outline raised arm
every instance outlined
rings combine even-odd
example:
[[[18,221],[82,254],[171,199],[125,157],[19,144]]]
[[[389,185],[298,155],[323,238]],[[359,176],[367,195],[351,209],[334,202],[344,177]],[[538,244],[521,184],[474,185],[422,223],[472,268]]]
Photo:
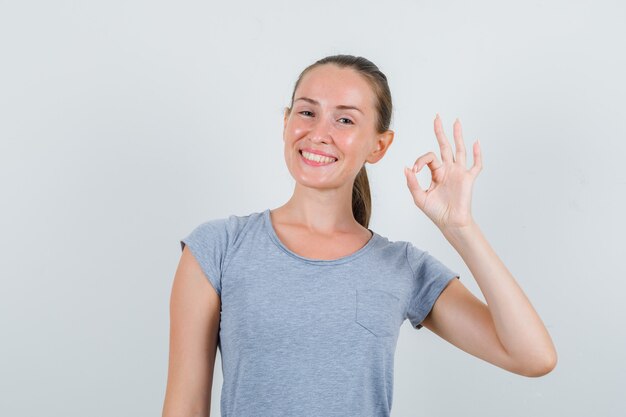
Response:
[[[441,162],[433,152],[420,156],[413,165],[413,169],[405,168],[407,184],[415,203],[438,227],[464,260],[478,284],[486,300],[486,304],[471,294],[459,280],[452,280],[434,304],[423,325],[454,345],[474,355],[503,368],[525,376],[541,376],[551,371],[557,364],[557,353],[549,334],[537,313],[515,279],[489,244],[471,214],[471,195],[474,181],[482,169],[482,158],[479,141],[473,144],[474,163],[470,170],[466,169],[466,153],[459,119],[454,124],[455,154],[444,133],[441,121],[438,114],[434,122],[434,129],[441,152]],[[430,169],[432,181],[428,190],[422,190],[414,174],[425,166]]]
[[[538,377],[547,374],[556,366],[557,356],[555,348],[544,324],[526,296],[512,275],[491,247],[476,224],[463,228],[445,231],[444,235],[464,260],[478,284],[487,302],[487,305],[477,298],[458,280],[453,280],[436,301],[430,313],[423,322],[424,326],[452,344],[471,354],[509,371],[529,377]]]
[[[168,377],[162,417],[206,417],[210,415],[211,393],[219,330],[221,302],[220,297],[205,276],[200,266],[189,249],[185,246],[175,275],[170,300],[170,339]]]

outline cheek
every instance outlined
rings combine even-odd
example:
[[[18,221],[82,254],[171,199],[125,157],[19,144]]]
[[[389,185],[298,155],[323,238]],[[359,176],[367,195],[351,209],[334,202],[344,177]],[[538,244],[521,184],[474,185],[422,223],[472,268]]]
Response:
[[[302,136],[307,130],[306,125],[305,125],[301,123],[294,123],[292,126],[288,127],[288,131],[290,135],[295,137]]]
[[[311,125],[311,122],[305,119],[299,118],[294,116],[286,125],[286,129],[290,134],[295,135],[300,134],[309,130],[309,126]]]
[[[360,141],[357,135],[347,135],[342,139],[342,143],[344,147],[351,149],[355,149],[359,146],[360,142]]]
[[[337,146],[339,147],[346,156],[355,157],[360,157],[360,155],[363,151],[363,144],[359,137],[350,135],[341,138],[336,141]]]

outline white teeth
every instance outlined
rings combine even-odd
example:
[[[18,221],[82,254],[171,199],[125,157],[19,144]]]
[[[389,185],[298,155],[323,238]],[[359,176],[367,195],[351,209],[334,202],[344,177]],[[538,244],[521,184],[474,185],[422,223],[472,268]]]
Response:
[[[328,163],[333,162],[337,159],[333,158],[324,156],[307,152],[303,151],[302,150],[302,154],[306,159],[314,161],[320,163]]]

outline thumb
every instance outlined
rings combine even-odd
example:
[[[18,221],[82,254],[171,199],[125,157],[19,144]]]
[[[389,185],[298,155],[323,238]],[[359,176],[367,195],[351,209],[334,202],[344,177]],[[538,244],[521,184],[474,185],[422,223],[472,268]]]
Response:
[[[417,206],[421,208],[422,204],[426,197],[426,193],[422,190],[416,177],[413,171],[407,167],[404,168],[405,176],[407,181],[407,185],[413,197],[413,199]]]

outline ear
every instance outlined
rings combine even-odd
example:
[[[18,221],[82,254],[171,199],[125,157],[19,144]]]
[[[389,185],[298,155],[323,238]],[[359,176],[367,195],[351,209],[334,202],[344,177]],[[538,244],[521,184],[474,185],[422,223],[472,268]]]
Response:
[[[376,163],[383,157],[393,141],[395,134],[394,130],[388,130],[380,134],[376,137],[376,141],[374,149],[370,153],[367,157],[366,162],[372,163]]]
[[[284,112],[284,124],[283,128],[285,129],[286,127],[287,121],[289,117],[290,111],[289,107],[285,107]]]

